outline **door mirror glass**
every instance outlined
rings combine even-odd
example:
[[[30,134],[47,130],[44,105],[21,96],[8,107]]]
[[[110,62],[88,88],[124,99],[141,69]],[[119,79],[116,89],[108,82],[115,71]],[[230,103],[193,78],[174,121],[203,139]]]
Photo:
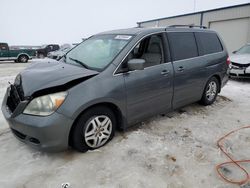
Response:
[[[143,70],[144,69],[145,61],[144,59],[132,59],[128,61],[128,69],[131,70]]]

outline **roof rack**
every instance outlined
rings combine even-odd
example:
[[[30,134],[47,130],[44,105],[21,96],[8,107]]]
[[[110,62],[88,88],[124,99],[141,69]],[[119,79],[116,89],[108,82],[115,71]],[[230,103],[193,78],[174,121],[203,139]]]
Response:
[[[167,27],[174,27],[174,28],[178,27],[182,27],[195,28],[207,29],[207,27],[206,26],[198,25],[190,24],[192,25],[171,25]]]

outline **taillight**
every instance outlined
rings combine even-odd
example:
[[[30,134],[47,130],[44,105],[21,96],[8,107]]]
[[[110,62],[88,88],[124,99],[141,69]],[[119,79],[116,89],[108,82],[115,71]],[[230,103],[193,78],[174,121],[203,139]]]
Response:
[[[231,63],[230,58],[229,60],[229,56],[226,61],[227,65],[230,65]]]

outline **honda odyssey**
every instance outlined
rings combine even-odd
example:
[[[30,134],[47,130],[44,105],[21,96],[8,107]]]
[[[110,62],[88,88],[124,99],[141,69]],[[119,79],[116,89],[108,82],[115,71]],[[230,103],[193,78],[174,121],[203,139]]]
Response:
[[[216,99],[217,95],[228,80],[229,64],[228,53],[221,39],[215,32],[208,29],[191,26],[174,26],[165,28],[135,28],[105,32],[92,36],[72,49],[58,61],[49,59],[45,62],[33,63],[19,74],[13,83],[8,88],[2,104],[2,111],[13,133],[17,138],[33,147],[49,151],[63,150],[70,146],[81,152],[98,148],[109,142],[114,136],[116,129],[124,129],[154,115],[165,113],[197,101],[204,105],[211,105]]]

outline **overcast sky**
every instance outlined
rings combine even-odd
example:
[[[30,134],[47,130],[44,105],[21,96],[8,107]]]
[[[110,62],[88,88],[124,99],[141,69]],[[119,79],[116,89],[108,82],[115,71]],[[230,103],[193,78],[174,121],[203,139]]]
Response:
[[[81,39],[102,31],[116,29],[131,27],[136,27],[136,22],[181,14],[189,13],[194,11],[194,2],[196,1],[195,11],[206,10],[221,7],[234,5],[238,4],[249,3],[249,0],[0,0],[0,42],[7,42],[12,45],[39,45],[49,43],[57,43],[61,44],[66,43],[72,43],[81,41]]]

